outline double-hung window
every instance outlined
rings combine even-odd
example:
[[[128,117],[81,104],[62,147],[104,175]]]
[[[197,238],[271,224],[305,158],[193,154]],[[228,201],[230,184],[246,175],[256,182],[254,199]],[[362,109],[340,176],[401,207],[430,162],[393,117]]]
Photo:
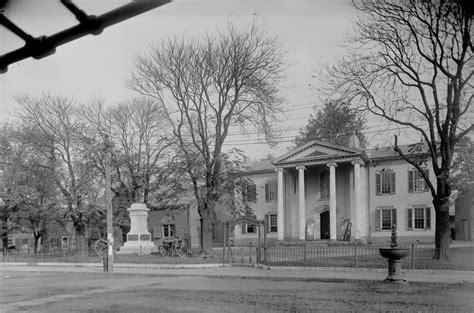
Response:
[[[431,229],[431,208],[426,206],[416,206],[407,209],[407,230],[426,230]]]
[[[242,234],[253,234],[257,233],[257,228],[255,224],[245,223],[243,223],[242,226]]]
[[[392,226],[397,224],[397,218],[396,209],[392,207],[380,207],[374,212],[376,213],[375,218],[376,231],[388,231],[392,229]]]
[[[163,226],[163,237],[166,238],[170,238],[175,237],[175,224],[166,224],[164,225]]]
[[[265,200],[266,202],[275,201],[277,198],[277,182],[275,181],[271,181],[273,182],[267,182],[265,185]]]
[[[408,172],[408,191],[411,193],[424,192],[428,191],[428,185],[424,179],[422,174],[416,169],[410,169]],[[429,176],[429,170],[427,169],[423,169],[423,171],[428,178]]]
[[[278,231],[277,214],[273,213],[269,213],[271,214],[266,214],[265,216],[266,232],[269,233],[277,233]]]
[[[381,170],[383,171],[378,171],[376,174],[376,194],[379,195],[384,195],[395,194],[395,188],[396,184],[395,177],[395,172],[391,170]]]

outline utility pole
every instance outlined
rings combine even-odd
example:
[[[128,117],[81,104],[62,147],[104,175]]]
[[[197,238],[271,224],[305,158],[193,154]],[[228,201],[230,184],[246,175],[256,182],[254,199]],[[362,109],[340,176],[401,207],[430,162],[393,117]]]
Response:
[[[114,272],[114,249],[113,226],[113,217],[111,197],[111,170],[110,166],[111,160],[111,144],[107,135],[105,137],[105,185],[105,194],[107,217],[107,235],[108,247],[107,251],[108,255],[107,262],[107,270],[110,274]]]

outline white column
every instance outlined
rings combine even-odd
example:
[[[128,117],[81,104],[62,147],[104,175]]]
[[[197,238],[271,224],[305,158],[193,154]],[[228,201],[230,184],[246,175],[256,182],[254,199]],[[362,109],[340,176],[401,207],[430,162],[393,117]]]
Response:
[[[278,178],[277,187],[277,239],[282,241],[284,238],[284,203],[283,190],[284,192],[283,183],[283,171],[285,171],[281,168],[276,168]]]
[[[361,220],[362,216],[361,207],[361,183],[360,160],[356,160],[352,162],[354,169],[354,215],[353,219],[354,223],[354,240],[361,240],[361,224],[362,226]]]
[[[337,223],[336,200],[336,177],[335,170],[338,164],[334,163],[330,163],[326,165],[329,167],[330,171],[330,182],[329,186],[330,192],[330,198],[329,202],[330,206],[330,240],[335,241],[337,240]]]
[[[299,204],[299,239],[301,240],[305,240],[305,228],[306,224],[305,201],[305,181],[304,172],[306,168],[303,166],[299,166],[295,168],[298,170],[298,192],[299,198],[298,196]]]
[[[368,204],[368,196],[367,173],[367,168],[366,168],[364,163],[362,163],[361,166],[361,235],[362,239],[367,239],[369,235],[368,230],[369,232],[369,226],[368,222],[370,219],[370,214]]]

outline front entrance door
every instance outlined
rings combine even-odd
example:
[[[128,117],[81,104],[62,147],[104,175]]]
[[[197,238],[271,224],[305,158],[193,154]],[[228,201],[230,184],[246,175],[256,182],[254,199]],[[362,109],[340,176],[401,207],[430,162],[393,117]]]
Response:
[[[329,211],[325,211],[320,214],[320,238],[323,239],[330,239],[330,226]]]

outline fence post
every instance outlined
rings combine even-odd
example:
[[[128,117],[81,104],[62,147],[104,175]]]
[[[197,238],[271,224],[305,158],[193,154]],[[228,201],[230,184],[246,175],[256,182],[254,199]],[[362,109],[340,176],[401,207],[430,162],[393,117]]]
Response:
[[[358,243],[354,242],[354,247],[355,263],[355,268],[358,268],[358,263],[357,248],[357,244]]]
[[[140,244],[139,254],[140,256],[140,264],[142,264],[142,245]]]
[[[250,240],[249,245],[249,263],[252,263],[252,243]]]
[[[414,247],[414,242],[412,242],[411,245],[411,268],[414,269],[415,269],[415,261],[414,256],[415,258]]]
[[[244,249],[242,246],[241,251],[241,263],[244,263]]]
[[[303,243],[303,252],[304,264],[303,264],[305,268],[307,264],[307,245],[305,240]]]
[[[225,262],[225,258],[226,242],[226,230],[225,225],[227,224],[223,223],[223,249],[222,262],[224,266]]]
[[[172,253],[171,254],[172,262],[174,265],[175,261],[175,253],[177,242],[175,241],[173,241],[172,246],[172,250],[171,248]]]
[[[256,247],[256,256],[257,254],[256,258],[257,266],[261,265],[260,264],[260,247]]]

